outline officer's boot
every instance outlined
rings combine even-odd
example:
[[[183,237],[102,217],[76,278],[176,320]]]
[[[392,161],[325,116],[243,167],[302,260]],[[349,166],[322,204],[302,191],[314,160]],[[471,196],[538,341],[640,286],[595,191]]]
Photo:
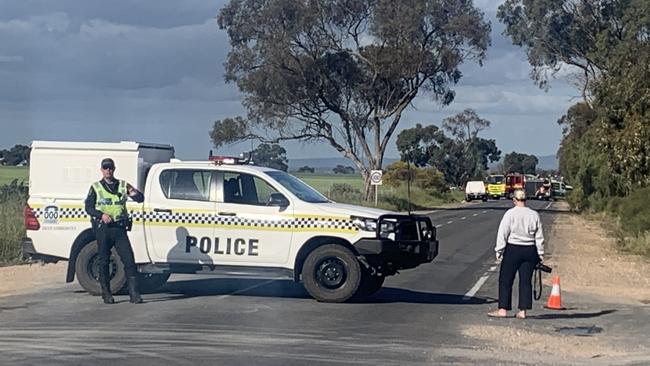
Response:
[[[130,298],[130,302],[136,304],[143,303],[143,301],[138,290],[137,280],[135,276],[129,276],[128,279],[128,289]]]
[[[102,298],[105,304],[114,304],[115,302],[110,289],[110,280],[107,271],[100,270],[99,277],[99,281],[102,293]]]

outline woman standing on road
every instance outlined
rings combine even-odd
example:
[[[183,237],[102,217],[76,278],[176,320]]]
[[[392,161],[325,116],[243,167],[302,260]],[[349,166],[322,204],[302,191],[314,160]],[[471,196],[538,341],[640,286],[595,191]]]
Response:
[[[515,274],[519,272],[519,310],[514,317],[521,319],[526,318],[526,310],[532,309],[532,277],[535,265],[543,260],[544,249],[543,244],[544,240],[541,220],[539,214],[526,206],[526,193],[522,190],[516,190],[513,195],[514,207],[508,210],[504,215],[499,226],[495,250],[497,260],[502,260],[499,277],[499,309],[489,313],[489,317],[507,317],[507,312],[512,309],[512,290]]]

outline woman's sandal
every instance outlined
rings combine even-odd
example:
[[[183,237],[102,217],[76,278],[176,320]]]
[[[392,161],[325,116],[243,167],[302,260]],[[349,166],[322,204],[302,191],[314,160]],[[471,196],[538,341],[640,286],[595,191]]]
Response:
[[[498,310],[493,311],[488,313],[487,314],[488,317],[499,318],[506,318],[508,317],[507,314],[505,315],[500,314]]]
[[[517,312],[515,316],[515,318],[520,319],[526,319],[527,315],[526,317],[525,312],[523,315],[522,312]]]

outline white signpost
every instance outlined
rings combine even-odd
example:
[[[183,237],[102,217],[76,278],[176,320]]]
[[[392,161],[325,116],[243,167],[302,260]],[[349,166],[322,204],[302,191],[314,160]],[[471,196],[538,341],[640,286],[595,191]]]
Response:
[[[383,171],[381,170],[372,170],[370,176],[371,185],[375,186],[375,206],[379,205],[378,204],[378,185],[382,185],[382,181]]]

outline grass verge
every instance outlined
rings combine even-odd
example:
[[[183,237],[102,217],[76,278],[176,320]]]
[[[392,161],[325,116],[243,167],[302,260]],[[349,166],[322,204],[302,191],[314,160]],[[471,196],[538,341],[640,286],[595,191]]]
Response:
[[[15,264],[21,262],[21,240],[25,233],[23,218],[22,212],[27,200],[27,186],[23,183],[15,180],[11,183],[0,187],[0,266]]]
[[[18,182],[27,181],[29,173],[29,167],[0,166],[0,187],[10,184],[13,180],[18,180]]]
[[[599,200],[588,216],[588,217],[600,221],[611,235],[616,239],[617,247],[620,251],[633,254],[641,255],[650,258],[650,187],[638,188],[625,197],[615,197]]]

